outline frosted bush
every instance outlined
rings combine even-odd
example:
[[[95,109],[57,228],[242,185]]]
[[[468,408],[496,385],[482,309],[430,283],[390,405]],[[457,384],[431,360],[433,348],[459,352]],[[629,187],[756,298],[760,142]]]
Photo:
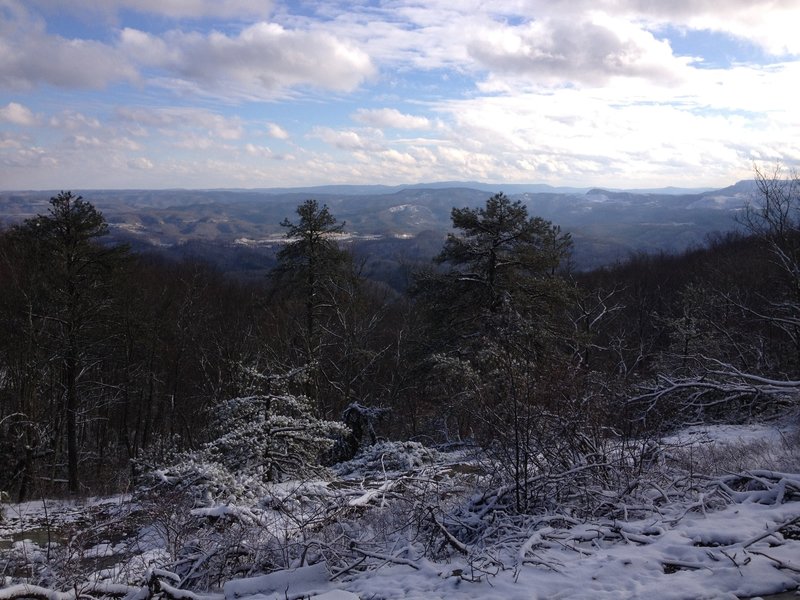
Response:
[[[320,457],[333,446],[335,437],[346,434],[347,429],[342,423],[316,419],[307,397],[288,394],[258,394],[228,400],[215,407],[213,430],[215,437],[197,450],[179,455],[171,466],[152,472],[157,481],[187,488],[200,506],[221,502],[242,502],[252,505],[263,494],[267,483],[317,476],[324,470],[320,465]]]
[[[378,476],[384,472],[393,472],[414,470],[433,463],[438,458],[438,453],[434,450],[427,448],[420,443],[411,441],[401,442],[382,441],[366,448],[353,459],[335,466],[335,470],[341,477],[357,473],[370,474]]]

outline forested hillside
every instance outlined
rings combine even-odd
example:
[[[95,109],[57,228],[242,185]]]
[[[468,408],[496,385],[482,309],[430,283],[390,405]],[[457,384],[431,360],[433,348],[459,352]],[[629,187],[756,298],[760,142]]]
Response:
[[[481,453],[488,478],[472,477],[472,499],[432,504],[423,491],[432,558],[448,550],[469,557],[494,534],[470,526],[471,519],[551,514],[560,523],[618,513],[619,506],[656,502],[642,482],[666,473],[659,437],[688,424],[747,421],[796,409],[800,374],[800,181],[759,175],[759,194],[739,217],[744,233],[719,234],[705,247],[677,254],[639,254],[613,266],[577,274],[570,269],[571,236],[509,197],[497,193],[477,207],[452,208],[452,229],[432,263],[396,274],[407,285],[394,287],[370,277],[363,261],[338,241],[347,229],[328,206],[311,199],[298,203],[294,215],[280,223],[286,238],[267,277],[254,280],[228,277],[202,261],[172,261],[105,241],[109,225],[94,205],[66,191],[52,198],[48,211],[2,231],[0,246],[0,487],[6,500],[108,494],[136,488],[159,491],[147,501],[156,509],[161,495],[178,509],[215,521],[235,506],[262,511],[269,486],[318,478],[356,459],[386,466],[402,441],[410,467],[426,463],[433,452],[469,448]],[[217,566],[219,577],[233,577],[237,564],[249,574],[332,559],[334,540],[279,560],[267,547],[249,548]],[[384,556],[363,546],[361,554],[336,555],[338,575],[357,569],[347,561]],[[699,491],[692,483],[663,489],[652,483],[665,499]],[[213,584],[193,569],[185,582],[204,590]],[[800,494],[796,480],[782,483],[787,500]],[[781,475],[774,473],[758,479],[768,491]],[[303,491],[321,505],[302,509],[325,514],[324,499]],[[478,581],[495,568],[485,560]],[[753,483],[727,481],[730,491]],[[379,492],[364,494],[364,507]]]
[[[679,252],[704,244],[708,233],[736,229],[735,216],[755,194],[755,182],[743,181],[724,189],[703,191],[666,189],[645,191],[582,190],[518,185],[489,186],[485,184],[455,182],[390,188],[378,186],[326,186],[304,190],[86,190],[79,193],[103,213],[109,225],[109,241],[129,244],[135,251],[154,251],[174,259],[200,259],[240,278],[263,278],[272,267],[285,235],[278,224],[293,213],[297,206],[310,197],[327,206],[346,227],[340,239],[357,257],[366,259],[367,275],[387,282],[404,292],[397,271],[421,261],[428,262],[436,255],[452,225],[451,208],[479,208],[493,192],[501,191],[524,204],[530,213],[557,224],[574,237],[570,260],[574,269],[584,271],[614,263],[636,252]],[[15,225],[46,210],[52,192],[0,192],[0,224]]]

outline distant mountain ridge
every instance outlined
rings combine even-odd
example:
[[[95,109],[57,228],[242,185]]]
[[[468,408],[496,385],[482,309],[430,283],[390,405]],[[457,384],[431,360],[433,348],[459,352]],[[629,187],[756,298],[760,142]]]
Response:
[[[251,188],[216,188],[205,191],[240,192],[252,192],[272,194],[286,194],[361,195],[369,195],[390,194],[409,189],[473,189],[494,193],[501,191],[508,194],[531,193],[550,193],[581,194],[590,191],[590,187],[560,186],[532,183],[528,184],[490,183],[471,181],[443,181],[436,182],[394,185],[377,185],[337,184],[314,186]],[[665,194],[670,195],[702,193],[714,190],[715,188],[702,187],[698,188],[683,188],[668,186],[661,188],[627,189],[611,188],[600,188],[616,192],[626,192],[642,194]]]
[[[489,184],[470,182],[445,182],[399,186],[361,186],[339,185],[296,188],[188,190],[72,190],[98,206],[108,220],[113,237],[128,242],[138,248],[168,248],[200,243],[227,246],[276,248],[285,234],[279,222],[294,218],[297,205],[311,196],[326,204],[339,221],[344,221],[351,241],[385,239],[411,240],[422,234],[444,237],[449,228],[452,207],[480,207],[490,195],[501,191],[525,204],[532,215],[542,216],[572,233],[575,243],[575,263],[585,269],[620,260],[634,252],[674,252],[702,244],[710,233],[736,229],[735,213],[756,195],[754,181],[741,181],[719,190],[667,188],[641,190],[553,187],[543,184]],[[0,192],[0,223],[12,224],[46,211],[48,199],[57,192],[41,191]]]

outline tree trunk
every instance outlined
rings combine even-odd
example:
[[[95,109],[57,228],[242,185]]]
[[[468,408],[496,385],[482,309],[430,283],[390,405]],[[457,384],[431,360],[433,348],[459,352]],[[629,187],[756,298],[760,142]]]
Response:
[[[77,360],[71,350],[65,360],[66,398],[66,414],[68,469],[68,490],[70,494],[77,494],[79,490],[78,441],[77,424],[78,403],[77,386]]]

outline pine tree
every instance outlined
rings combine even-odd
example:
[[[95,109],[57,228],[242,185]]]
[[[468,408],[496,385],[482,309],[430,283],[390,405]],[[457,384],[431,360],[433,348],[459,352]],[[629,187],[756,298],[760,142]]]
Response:
[[[68,490],[73,494],[79,492],[79,459],[78,418],[82,403],[81,383],[90,360],[87,353],[111,308],[113,273],[123,263],[127,254],[127,247],[105,247],[98,240],[107,234],[108,228],[104,217],[92,204],[69,192],[62,192],[51,199],[48,214],[35,216],[12,230],[11,235],[39,272],[31,279],[37,304],[32,316],[49,323],[53,360],[59,364],[66,431]]]
[[[320,475],[322,471],[321,460],[336,441],[350,432],[343,423],[316,418],[308,397],[293,392],[307,375],[307,369],[301,368],[282,374],[265,374],[251,367],[241,367],[241,395],[215,405],[210,414],[209,440],[196,450],[183,453],[172,466],[154,472],[160,479],[179,485],[195,481],[197,495],[208,496],[213,500],[262,496],[265,484]]]
[[[339,224],[324,204],[321,208],[316,200],[308,199],[296,209],[300,220],[296,223],[286,219],[280,224],[287,229],[286,235],[287,245],[277,253],[278,265],[274,272],[282,284],[293,286],[296,293],[301,294],[304,302],[305,349],[307,362],[311,363],[316,357],[318,349],[318,317],[322,304],[322,289],[326,278],[334,276],[347,261],[347,254],[338,247],[335,236],[343,231],[344,224]]]
[[[448,271],[431,271],[418,276],[415,293],[422,308],[428,312],[430,325],[434,328],[433,339],[448,344],[489,335],[498,330],[502,321],[511,318],[537,322],[545,329],[554,309],[563,304],[567,289],[557,272],[560,264],[567,256],[571,247],[570,234],[562,234],[560,228],[539,217],[530,217],[526,207],[519,201],[512,201],[500,192],[488,199],[485,207],[452,209],[452,225],[458,232],[449,234],[436,263],[450,267]]]

